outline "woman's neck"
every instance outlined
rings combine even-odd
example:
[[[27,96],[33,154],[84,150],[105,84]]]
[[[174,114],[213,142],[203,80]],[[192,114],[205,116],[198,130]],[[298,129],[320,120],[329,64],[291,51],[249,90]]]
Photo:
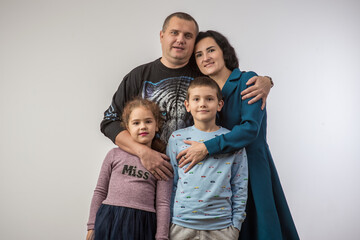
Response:
[[[223,69],[223,70],[214,75],[209,75],[209,77],[210,77],[217,82],[220,88],[221,89],[222,89],[230,75],[231,75],[232,71],[226,68]]]

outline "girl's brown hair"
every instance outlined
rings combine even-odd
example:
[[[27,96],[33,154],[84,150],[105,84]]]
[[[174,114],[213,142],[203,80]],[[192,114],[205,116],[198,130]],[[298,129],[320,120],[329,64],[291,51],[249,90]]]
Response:
[[[124,128],[128,129],[129,120],[131,112],[136,108],[141,107],[143,107],[151,111],[155,119],[157,125],[159,129],[161,129],[163,122],[160,111],[160,109],[157,104],[149,100],[138,97],[137,97],[132,100],[126,103],[126,104],[123,110],[122,117],[122,121],[121,123]],[[153,149],[159,152],[164,153],[166,149],[166,144],[156,136],[155,136],[152,142],[151,147]]]

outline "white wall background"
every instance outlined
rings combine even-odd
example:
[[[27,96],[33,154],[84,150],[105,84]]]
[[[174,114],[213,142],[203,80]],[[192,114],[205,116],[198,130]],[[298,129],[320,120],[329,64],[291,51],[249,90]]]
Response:
[[[360,173],[360,115],[359,111],[360,69],[360,2],[355,0],[324,1],[250,1],[239,0],[217,1],[168,0],[154,1],[77,0],[67,1],[31,0],[0,0],[0,100],[0,239],[85,239],[89,205],[103,158],[113,144],[99,132],[99,126],[103,112],[109,105],[113,94],[124,75],[137,65],[150,61],[160,56],[159,32],[164,18],[174,11],[186,11],[197,19],[202,30],[215,29],[226,35],[237,50],[242,70],[253,70],[260,74],[273,76],[275,85],[268,100],[268,140],[301,239],[358,239],[360,235]]]

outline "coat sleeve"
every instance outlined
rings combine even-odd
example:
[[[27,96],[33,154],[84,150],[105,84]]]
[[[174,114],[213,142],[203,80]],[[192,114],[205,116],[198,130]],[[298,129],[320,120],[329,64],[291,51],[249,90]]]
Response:
[[[104,112],[104,116],[102,121],[100,125],[101,132],[111,140],[115,143],[115,139],[118,134],[125,129],[121,125],[121,116],[125,105],[127,101],[131,100],[135,97],[140,95],[141,91],[142,81],[142,68],[138,67],[133,70],[128,74],[126,75],[113,96],[111,104],[108,109]]]
[[[205,142],[204,143],[206,146],[210,155],[221,153],[226,153],[233,152],[247,146],[254,141],[255,141],[258,136],[262,121],[267,109],[261,110],[261,102],[260,100],[252,104],[248,104],[249,99],[242,101],[241,99],[239,103],[232,102],[226,104],[232,104],[232,111],[241,111],[241,118],[237,124],[233,127],[229,133],[222,135],[216,137],[212,139]],[[233,94],[240,94],[241,91],[247,88],[246,84],[247,80],[256,75],[254,72],[248,72],[243,74],[239,82],[239,89]],[[241,104],[241,107],[238,105]]]

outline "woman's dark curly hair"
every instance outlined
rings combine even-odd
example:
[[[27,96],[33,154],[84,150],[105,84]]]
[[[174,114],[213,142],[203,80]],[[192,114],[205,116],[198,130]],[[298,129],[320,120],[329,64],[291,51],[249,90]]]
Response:
[[[225,65],[229,70],[233,71],[234,69],[239,67],[239,63],[234,49],[230,44],[226,37],[221,34],[218,32],[211,30],[209,30],[205,32],[199,32],[195,42],[195,45],[201,40],[207,37],[212,37],[219,46],[223,53],[223,54]]]

